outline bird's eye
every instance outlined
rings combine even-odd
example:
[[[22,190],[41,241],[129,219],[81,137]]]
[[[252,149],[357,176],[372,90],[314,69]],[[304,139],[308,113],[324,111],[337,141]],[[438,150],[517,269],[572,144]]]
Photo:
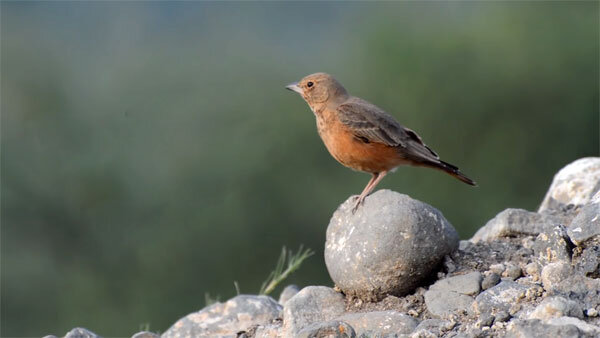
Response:
[[[312,82],[308,82],[307,85],[307,87],[312,87],[314,83]]]

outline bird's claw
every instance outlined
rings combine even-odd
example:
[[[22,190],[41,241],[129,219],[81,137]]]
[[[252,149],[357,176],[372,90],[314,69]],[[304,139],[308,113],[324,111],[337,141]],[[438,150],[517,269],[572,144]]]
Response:
[[[351,211],[353,215],[357,211],[359,207],[364,201],[364,197],[362,196],[357,196],[356,199],[356,201]]]

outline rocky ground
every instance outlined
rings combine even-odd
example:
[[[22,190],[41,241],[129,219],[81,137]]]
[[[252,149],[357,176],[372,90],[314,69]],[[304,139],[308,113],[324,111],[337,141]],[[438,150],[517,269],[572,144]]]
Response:
[[[253,337],[600,337],[600,158],[585,158],[574,162],[558,172],[537,213],[516,208],[504,210],[486,224],[469,241],[459,241],[455,231],[439,211],[410,197],[389,191],[380,191],[370,196],[355,215],[348,211],[349,200],[336,211],[328,227],[325,260],[336,287],[321,286],[287,287],[277,301],[267,296],[240,295],[222,303],[217,303],[184,317],[163,333],[162,337],[200,337],[204,336]],[[78,328],[68,333],[66,337],[98,337],[93,332]],[[134,338],[159,337],[154,333],[140,332]]]

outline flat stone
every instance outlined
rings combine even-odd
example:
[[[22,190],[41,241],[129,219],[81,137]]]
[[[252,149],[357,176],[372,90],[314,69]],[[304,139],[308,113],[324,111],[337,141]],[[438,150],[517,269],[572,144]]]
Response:
[[[554,216],[541,214],[521,209],[506,209],[497,215],[476,232],[474,236],[469,240],[474,243],[485,241],[491,241],[499,238],[521,236],[525,235],[536,236],[541,233],[547,233],[556,225],[561,223],[560,219]]]
[[[449,291],[431,290],[431,289],[425,292],[424,297],[427,308],[434,316],[444,317],[457,311],[466,310],[470,307],[474,300],[472,296],[465,295]]]
[[[180,319],[163,334],[161,338],[168,338],[212,336],[236,336],[238,332],[247,330],[255,325],[266,325],[281,315],[282,307],[273,298],[266,296],[239,295],[223,303],[216,303],[205,308],[197,312],[192,313]]]
[[[300,338],[317,338],[324,337],[347,338],[352,338],[356,337],[356,333],[354,329],[348,323],[341,321],[328,321],[326,322],[322,322],[314,323],[301,330],[295,337]]]
[[[553,325],[559,326],[570,325],[576,326],[579,330],[579,331],[592,336],[597,337],[600,335],[600,327],[598,326],[589,324],[577,318],[562,316],[564,317],[553,318],[547,321],[548,324]]]
[[[472,304],[471,309],[477,314],[490,314],[494,315],[501,311],[506,311],[510,313],[511,307],[521,299],[526,297],[527,292],[530,288],[529,286],[523,285],[513,281],[502,281],[501,283],[483,292],[477,296],[474,303]]]
[[[301,290],[285,303],[283,311],[283,332],[285,337],[293,337],[303,329],[314,323],[331,321],[344,313],[345,309],[345,303],[343,295],[330,288],[323,286],[308,286]]]
[[[429,312],[437,316],[446,316],[456,311],[467,310],[475,299],[471,296],[479,293],[481,289],[480,285],[482,278],[481,272],[471,272],[466,274],[454,276],[439,280],[434,284],[430,288],[424,295],[425,302]]]
[[[442,291],[449,291],[465,295],[475,295],[479,293],[481,289],[480,285],[482,280],[482,276],[480,272],[471,272],[466,274],[458,275],[446,278],[439,280],[434,284],[430,288],[430,289]]]
[[[344,315],[336,319],[347,323],[353,327],[359,337],[365,335],[369,337],[376,336],[384,336],[396,334],[410,334],[417,326],[417,321],[408,315],[395,311],[375,311],[377,312],[354,313]]]
[[[517,319],[511,321],[507,327],[506,338],[527,338],[550,337],[557,337],[582,338],[587,336],[579,330],[577,326],[569,324],[559,325],[553,325],[542,321],[538,319],[525,320]]]
[[[457,232],[438,210],[429,205],[399,193],[388,190],[380,190],[367,197],[363,205],[353,214],[352,209],[355,199],[351,197],[339,207],[333,216],[328,227],[325,248],[325,260],[330,276],[335,283],[346,295],[355,296],[367,301],[383,299],[387,295],[402,296],[412,291],[423,283],[424,279],[430,276],[439,265],[445,255],[457,249],[459,240]]]

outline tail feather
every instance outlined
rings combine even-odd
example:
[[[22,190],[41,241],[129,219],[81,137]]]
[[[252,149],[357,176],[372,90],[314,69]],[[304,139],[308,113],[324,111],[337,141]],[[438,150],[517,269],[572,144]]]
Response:
[[[465,183],[473,186],[477,186],[476,182],[471,179],[464,174],[455,166],[449,163],[439,160],[439,163],[432,163],[432,167],[442,170],[447,173]]]

